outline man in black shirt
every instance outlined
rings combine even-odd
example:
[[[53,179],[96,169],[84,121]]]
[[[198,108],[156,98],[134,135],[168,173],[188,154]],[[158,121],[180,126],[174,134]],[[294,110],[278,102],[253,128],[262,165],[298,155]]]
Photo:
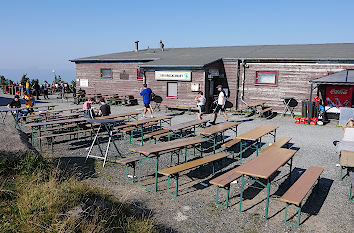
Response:
[[[15,96],[11,103],[6,106],[9,108],[21,108],[21,103],[19,99],[19,97],[20,96],[16,95]]]
[[[104,98],[101,98],[100,100],[101,104],[99,112],[100,116],[109,116],[111,113],[110,106],[107,104],[106,103]]]

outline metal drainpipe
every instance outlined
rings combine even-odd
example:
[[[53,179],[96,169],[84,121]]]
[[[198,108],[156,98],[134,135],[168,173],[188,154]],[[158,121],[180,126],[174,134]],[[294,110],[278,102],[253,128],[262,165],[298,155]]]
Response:
[[[241,96],[241,100],[246,106],[247,104],[244,100],[244,93],[245,77],[245,67],[246,69],[245,64],[246,66],[244,59],[240,60],[243,62],[241,64],[243,68],[241,83],[242,89]]]

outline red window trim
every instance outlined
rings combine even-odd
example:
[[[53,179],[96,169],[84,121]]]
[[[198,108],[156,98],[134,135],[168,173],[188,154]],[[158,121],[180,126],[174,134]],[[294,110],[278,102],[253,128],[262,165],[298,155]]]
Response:
[[[277,84],[277,72],[275,71],[256,71],[256,80],[255,84],[258,85],[269,85],[276,86]],[[258,80],[258,73],[274,73],[275,75],[275,83],[259,83]]]
[[[169,98],[176,98],[179,96],[173,96],[169,96],[168,89],[168,84],[171,83],[176,83],[177,85],[177,95],[178,95],[178,83],[176,82],[167,82],[167,91],[166,95],[167,93],[166,97]]]
[[[101,68],[100,70],[101,78],[112,78],[113,73],[111,68]],[[103,76],[103,72],[102,71],[105,70],[110,70],[111,72],[111,76]]]
[[[143,68],[139,68],[138,70],[137,68],[137,80],[143,80],[144,78],[144,76],[141,77],[139,76],[141,71],[145,72],[144,71],[144,69]]]

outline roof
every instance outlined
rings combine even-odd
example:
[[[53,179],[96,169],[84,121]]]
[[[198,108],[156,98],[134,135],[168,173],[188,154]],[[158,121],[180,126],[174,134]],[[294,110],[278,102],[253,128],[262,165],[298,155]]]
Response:
[[[316,84],[329,84],[348,85],[354,85],[354,70],[352,69],[348,69],[329,75],[313,80],[309,81]]]
[[[144,62],[144,67],[160,67],[169,66],[176,67],[180,66],[191,67],[201,67],[214,61],[221,59],[250,59],[261,60],[265,59],[272,60],[300,60],[304,61],[311,60],[324,60],[329,61],[333,60],[337,61],[346,60],[344,61],[352,60],[354,63],[354,43],[334,43],[330,44],[319,44],[285,45],[267,45],[245,46],[202,47],[188,48],[168,48],[163,51],[159,49],[148,49],[144,50],[123,52],[81,58],[70,60],[73,62],[128,62],[137,61]]]

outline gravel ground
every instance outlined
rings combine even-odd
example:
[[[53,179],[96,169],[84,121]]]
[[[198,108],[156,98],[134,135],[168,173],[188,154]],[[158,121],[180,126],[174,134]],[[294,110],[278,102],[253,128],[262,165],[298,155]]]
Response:
[[[325,168],[321,178],[319,194],[310,194],[305,201],[302,213],[302,223],[300,227],[291,227],[283,223],[285,204],[277,200],[289,187],[289,180],[287,179],[288,167],[282,167],[274,177],[272,182],[269,214],[270,218],[267,222],[257,218],[264,213],[265,205],[266,191],[248,188],[245,193],[242,213],[238,212],[239,204],[240,183],[231,184],[230,207],[226,209],[215,205],[216,187],[207,183],[212,178],[211,171],[211,166],[206,166],[181,174],[179,182],[179,197],[172,197],[166,193],[167,180],[164,176],[159,178],[159,191],[154,193],[141,188],[136,184],[126,183],[124,177],[124,168],[114,163],[110,162],[102,169],[102,161],[95,161],[91,160],[85,164],[84,162],[90,140],[68,140],[55,146],[55,154],[45,151],[48,156],[52,156],[61,161],[61,167],[65,168],[68,172],[72,171],[86,182],[98,187],[102,187],[125,202],[130,203],[132,208],[147,217],[151,217],[156,223],[162,232],[322,232],[351,232],[354,228],[354,204],[348,200],[349,186],[346,182],[339,181],[339,167],[335,167],[339,161],[332,142],[341,138],[343,134],[342,129],[336,126],[336,122],[321,126],[296,125],[291,117],[276,117],[272,119],[247,118],[230,115],[231,120],[241,122],[238,128],[238,135],[260,125],[267,124],[278,125],[277,138],[284,136],[292,137],[293,148],[299,149],[293,160],[292,184],[302,171],[312,165]],[[125,156],[133,155],[128,149],[139,146],[140,142],[135,139],[131,146],[128,141],[116,141],[119,151]],[[217,175],[238,165],[237,161],[227,159],[217,165]],[[152,184],[153,165],[146,163],[143,168],[144,184]],[[194,119],[195,115],[182,114],[178,111],[172,121],[172,125]],[[142,106],[121,107],[113,106],[112,113],[142,110]],[[73,106],[72,102],[63,102],[53,97],[47,102],[60,104],[57,109]],[[161,156],[160,168],[165,168],[170,164],[169,155]],[[114,161],[118,154],[111,146],[109,157],[110,161]],[[272,137],[264,137],[263,149],[272,141]],[[9,96],[0,95],[0,103],[6,101]],[[156,115],[163,115],[167,113],[163,111],[154,113]],[[226,136],[235,137],[231,132],[227,132]],[[250,153],[248,159],[254,158],[255,154]],[[294,214],[297,209],[293,208],[290,213]],[[224,121],[223,117],[219,117],[218,122]],[[204,118],[211,119],[212,115],[208,115]],[[208,184],[204,187],[201,182]]]

